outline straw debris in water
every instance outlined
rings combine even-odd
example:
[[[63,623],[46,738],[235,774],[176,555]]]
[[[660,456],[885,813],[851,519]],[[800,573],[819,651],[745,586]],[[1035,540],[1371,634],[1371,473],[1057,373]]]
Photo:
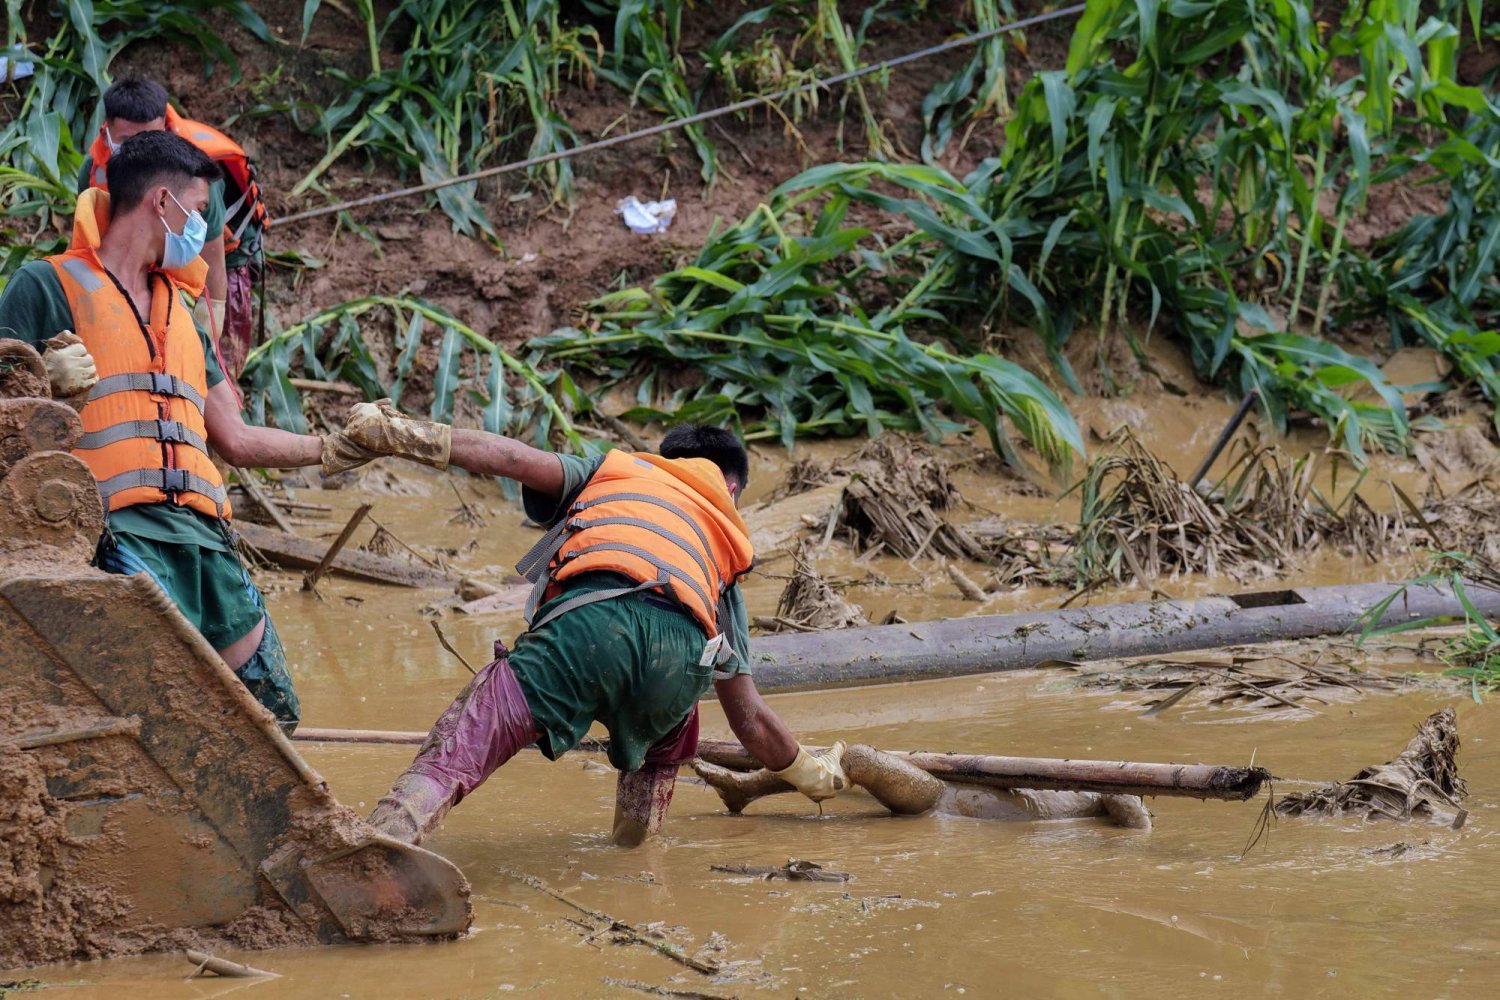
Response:
[[[1455,757],[1460,746],[1455,715],[1451,708],[1445,708],[1425,719],[1396,760],[1363,769],[1347,781],[1328,784],[1311,792],[1290,794],[1280,799],[1274,809],[1281,816],[1332,816],[1353,815],[1367,819],[1382,818],[1409,822],[1413,817],[1460,826],[1468,813],[1459,804],[1467,794],[1466,784],[1459,775]]]
[[[1120,450],[1093,462],[1081,484],[1081,514],[1074,554],[1077,586],[1083,587],[1106,581],[1151,583],[1157,579],[1185,574],[1228,575],[1238,580],[1273,575],[1326,541],[1335,541],[1372,559],[1383,552],[1397,523],[1378,515],[1353,493],[1358,479],[1338,502],[1325,498],[1315,485],[1317,462],[1314,455],[1292,460],[1272,446],[1246,449],[1214,488],[1202,494],[1146,449],[1127,429],[1115,437]]]
[[[756,624],[770,632],[793,631],[819,631],[869,625],[862,608],[848,601],[813,567],[811,559],[811,544],[803,540],[793,554],[793,573],[781,595],[775,618],[757,618]]]

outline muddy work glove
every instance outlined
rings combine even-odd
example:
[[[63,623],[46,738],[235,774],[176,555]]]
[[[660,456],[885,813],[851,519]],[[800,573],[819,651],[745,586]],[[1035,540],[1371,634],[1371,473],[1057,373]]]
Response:
[[[94,360],[81,339],[71,331],[65,331],[46,341],[42,359],[54,398],[65,399],[86,391],[98,381],[96,368]]]
[[[790,784],[814,802],[820,802],[833,797],[840,791],[848,787],[849,782],[842,766],[842,759],[845,749],[844,741],[838,741],[832,748],[817,754],[811,754],[804,748],[799,746],[797,755],[788,767],[772,772],[780,779]]]
[[[321,436],[322,445],[321,456],[321,471],[324,476],[330,476],[362,466],[376,458],[382,457],[383,453],[367,449],[350,439],[346,431],[341,431]]]
[[[413,419],[403,414],[386,398],[373,403],[356,404],[352,409],[343,433],[350,441],[376,454],[400,457],[442,469],[449,465],[452,429],[449,425]]]

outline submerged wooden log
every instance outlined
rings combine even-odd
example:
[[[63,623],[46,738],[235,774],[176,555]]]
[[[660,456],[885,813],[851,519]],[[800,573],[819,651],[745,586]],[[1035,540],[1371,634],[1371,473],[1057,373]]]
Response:
[[[1090,791],[1103,793],[1246,800],[1256,795],[1271,775],[1265,768],[1196,764],[1149,763],[887,751],[926,772],[947,781],[1013,789]],[[415,732],[324,729],[299,727],[293,738],[301,741],[420,745],[428,734]],[[759,769],[762,765],[739,744],[731,741],[699,740],[698,756],[707,762],[739,770]],[[577,749],[587,752],[607,753],[609,739],[586,738]]]
[[[441,572],[429,567],[356,549],[337,552],[328,569],[356,579],[407,587],[454,589],[459,583],[458,576]],[[287,569],[309,570],[317,568],[329,548],[300,536],[246,522],[237,522],[236,528],[243,541],[268,561]]]
[[[930,622],[777,635],[751,640],[751,661],[757,685],[762,691],[816,689],[977,674],[1031,668],[1051,662],[1125,658],[1337,634],[1358,628],[1365,613],[1405,587],[1386,610],[1379,624],[1388,625],[1436,616],[1463,619],[1466,609],[1448,587],[1384,583],[1249,593],[1187,601],[1142,602],[1089,608],[962,618]],[[1467,593],[1481,614],[1500,618],[1500,591],[1469,582]]]
[[[1254,797],[1271,774],[1265,768],[1219,765],[1059,759],[921,752],[884,751],[946,781],[1012,789],[1090,791],[1103,793],[1244,800]],[[700,740],[697,756],[710,763],[739,770],[759,769],[762,765],[739,744],[730,741]]]

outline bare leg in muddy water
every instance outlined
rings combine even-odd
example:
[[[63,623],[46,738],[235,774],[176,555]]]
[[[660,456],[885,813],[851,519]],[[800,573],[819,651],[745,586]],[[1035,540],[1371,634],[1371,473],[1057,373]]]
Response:
[[[843,756],[843,767],[851,783],[865,789],[895,815],[931,815],[1008,820],[1042,820],[1102,817],[1119,826],[1135,829],[1151,829],[1150,815],[1139,796],[1101,794],[1089,792],[1010,790],[977,785],[950,784],[896,757],[865,745],[849,746]],[[756,798],[793,790],[769,771],[739,772],[695,760],[691,766],[703,780],[716,790],[730,811],[737,814]]]

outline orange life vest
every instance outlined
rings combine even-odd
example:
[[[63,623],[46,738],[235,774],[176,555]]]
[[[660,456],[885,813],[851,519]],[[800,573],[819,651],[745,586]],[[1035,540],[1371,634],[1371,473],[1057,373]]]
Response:
[[[150,316],[139,320],[133,302],[101,263],[96,253],[108,224],[108,193],[92,189],[79,197],[69,251],[49,258],[69,302],[74,329],[95,361],[98,379],[81,411],[84,434],[72,452],[88,465],[111,512],[131,505],[172,502],[211,517],[231,517],[222,479],[207,452],[204,411],[208,389],[203,344],[181,293],[200,296],[208,266],[198,257],[184,269],[150,272],[152,295]]]
[[[704,630],[710,641],[724,633],[721,606],[725,591],[754,566],[753,547],[719,467],[705,458],[667,459],[652,455],[611,451],[561,519],[516,568],[537,585],[525,614],[533,629],[574,607],[637,591],[656,590],[674,599]],[[542,621],[533,621],[538,604],[561,593],[563,583],[582,574],[601,571],[615,573],[634,581],[637,586],[586,594],[551,611]]]
[[[224,236],[226,253],[235,249],[252,223],[259,227],[265,224],[267,215],[254,164],[240,145],[220,131],[204,123],[181,117],[169,103],[165,115],[166,128],[190,142],[218,164],[239,193],[238,200],[226,205]],[[107,190],[107,166],[111,152],[101,128],[89,150],[93,165],[90,177],[90,187]]]

